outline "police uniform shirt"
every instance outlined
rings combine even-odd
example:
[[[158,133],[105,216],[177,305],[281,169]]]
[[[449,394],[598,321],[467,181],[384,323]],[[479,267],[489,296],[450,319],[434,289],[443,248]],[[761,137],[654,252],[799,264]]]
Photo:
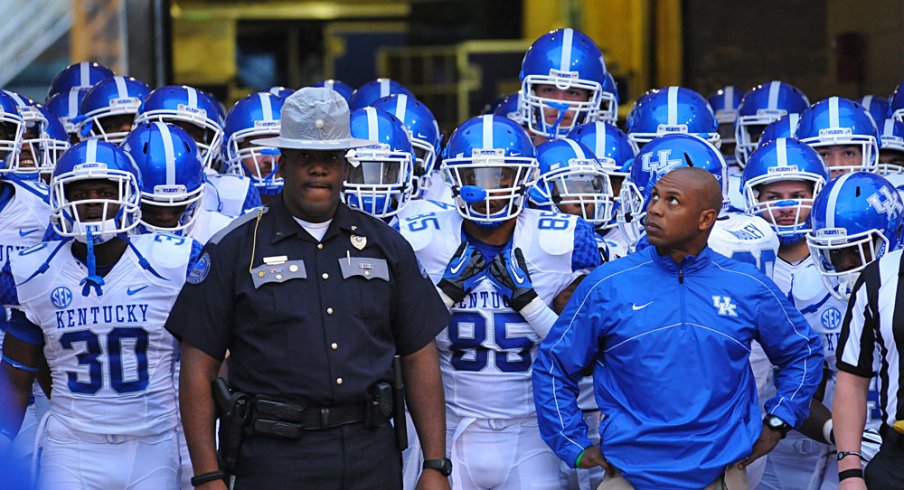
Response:
[[[279,197],[268,207],[245,215],[211,239],[176,302],[166,328],[196,348],[219,361],[230,351],[230,383],[234,389],[250,393],[273,395],[326,406],[363,402],[368,387],[379,380],[392,380],[391,361],[394,354],[409,355],[426,346],[448,323],[450,314],[404,238],[381,221],[340,204],[322,240],[318,242],[299,225]]]

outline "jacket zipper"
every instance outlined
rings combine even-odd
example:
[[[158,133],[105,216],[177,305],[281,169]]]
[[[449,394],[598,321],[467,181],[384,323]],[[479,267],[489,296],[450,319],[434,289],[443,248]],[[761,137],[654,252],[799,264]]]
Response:
[[[681,321],[682,327],[686,325],[685,297],[684,277],[683,273],[683,269],[679,266],[678,272],[679,286],[679,295],[680,309]]]

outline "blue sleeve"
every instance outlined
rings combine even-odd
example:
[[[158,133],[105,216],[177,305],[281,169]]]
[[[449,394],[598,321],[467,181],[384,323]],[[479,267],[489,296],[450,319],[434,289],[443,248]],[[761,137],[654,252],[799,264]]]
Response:
[[[593,444],[588,436],[582,412],[577,403],[578,381],[598,357],[604,317],[601,313],[603,298],[594,293],[595,286],[600,282],[600,269],[596,269],[578,287],[565,308],[540,346],[538,355],[534,363],[532,377],[535,403],[541,436],[550,448],[569,466],[573,466],[578,455]]]
[[[810,326],[803,316],[788,300],[775,284],[761,274],[757,274],[757,279],[764,285],[757,306],[757,340],[762,346],[772,364],[776,366],[774,381],[777,394],[765,403],[766,412],[776,416],[794,427],[798,427],[808,417],[810,402],[822,378],[823,352],[819,335]]]
[[[600,249],[597,242],[595,230],[590,223],[579,217],[576,222],[574,233],[574,245],[572,255],[572,271],[576,271],[584,269],[591,269],[601,264],[601,260]]]
[[[0,306],[15,306],[19,305],[15,281],[11,271],[11,266],[8,259],[0,270]]]
[[[248,178],[249,181],[248,190],[245,197],[242,208],[242,213],[245,213],[251,210],[262,206],[262,203],[259,191]]]
[[[190,254],[187,270],[190,271],[193,269],[201,255],[204,245],[196,240],[192,239],[191,249]]]
[[[44,345],[44,337],[42,329],[28,320],[24,313],[20,310],[16,309],[11,309],[8,322],[5,318],[6,315],[2,315],[2,320],[0,320],[0,328],[13,337],[31,345],[40,346]]]

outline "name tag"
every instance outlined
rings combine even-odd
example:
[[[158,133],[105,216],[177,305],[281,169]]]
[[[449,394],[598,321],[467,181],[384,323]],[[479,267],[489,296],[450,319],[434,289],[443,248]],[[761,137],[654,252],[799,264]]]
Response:
[[[388,282],[389,278],[388,264],[385,259],[362,257],[347,257],[338,259],[344,280],[356,276],[362,277],[366,279],[381,279]]]
[[[307,278],[306,270],[303,260],[288,260],[277,265],[266,264],[253,268],[251,272],[254,288],[258,289],[263,285],[269,283],[281,283],[295,279],[303,279]]]

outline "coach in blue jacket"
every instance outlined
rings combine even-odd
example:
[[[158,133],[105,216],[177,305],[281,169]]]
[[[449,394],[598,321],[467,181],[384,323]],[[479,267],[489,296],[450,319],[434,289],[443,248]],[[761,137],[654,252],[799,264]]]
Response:
[[[710,173],[698,168],[681,168],[668,173],[654,186],[644,225],[652,247],[599,267],[582,282],[542,344],[533,369],[534,396],[543,438],[562,460],[577,467],[603,466],[608,474],[600,489],[747,489],[744,466],[769,452],[791,427],[796,427],[807,417],[809,402],[821,377],[822,351],[818,336],[772,282],[749,265],[731,260],[712,251],[705,245],[722,203],[720,187]],[[752,340],[759,341],[778,370],[775,376],[776,396],[766,402],[767,417],[761,421],[755,384],[748,360]],[[600,426],[601,445],[592,445],[576,401],[579,378],[592,371],[596,400],[605,416]]]

